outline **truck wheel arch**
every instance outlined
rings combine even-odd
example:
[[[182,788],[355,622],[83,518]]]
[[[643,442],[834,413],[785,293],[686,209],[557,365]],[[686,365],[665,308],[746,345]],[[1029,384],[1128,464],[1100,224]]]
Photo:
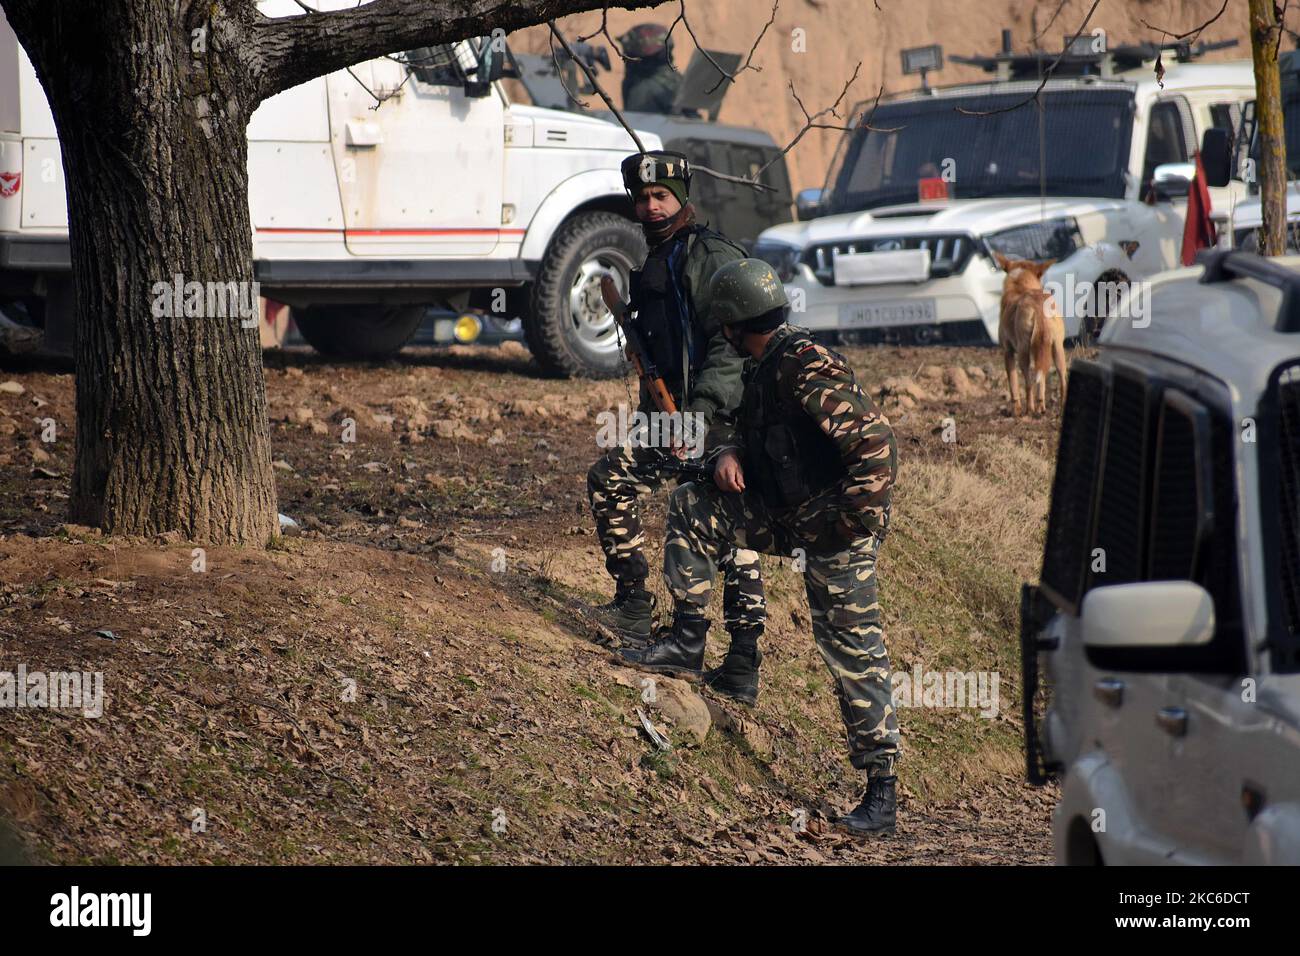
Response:
[[[543,258],[553,239],[567,221],[580,214],[596,211],[610,212],[632,220],[632,210],[618,172],[614,170],[592,170],[571,177],[560,184],[548,194],[539,206],[528,226],[520,252],[520,257],[527,262],[536,262]]]

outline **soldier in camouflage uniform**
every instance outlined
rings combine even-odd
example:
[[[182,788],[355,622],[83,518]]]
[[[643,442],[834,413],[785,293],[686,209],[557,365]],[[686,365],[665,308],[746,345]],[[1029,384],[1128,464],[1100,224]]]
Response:
[[[624,110],[666,114],[670,113],[682,78],[671,66],[672,46],[667,29],[655,24],[640,24],[618,39],[624,53],[626,70],[622,87]]]
[[[731,421],[719,420],[708,438],[715,482],[684,484],[671,496],[663,574],[676,603],[672,632],[640,651],[624,652],[625,659],[643,669],[689,676],[700,673],[708,624],[703,616],[721,555],[735,546],[802,559],[814,638],[833,679],[844,723],[851,763],[866,775],[866,792],[859,806],[836,823],[855,834],[893,832],[895,815],[895,761],[900,747],[890,664],[883,638],[876,580],[876,557],[888,529],[892,488],[896,473],[896,445],[891,427],[841,356],[816,343],[807,331],[785,323],[789,301],[771,266],[755,258],[726,264],[712,279],[713,309],[730,341],[748,357],[743,399]],[[758,657],[734,658],[729,654],[713,683],[722,693],[756,679]]]
[[[688,200],[689,162],[681,153],[660,151],[629,156],[623,164],[624,182],[633,200],[651,251],[641,271],[633,273],[631,305],[652,356],[678,409],[697,418],[702,439],[717,411],[733,409],[740,397],[742,359],[730,348],[710,310],[708,279],[725,263],[741,259],[744,251],[721,235],[695,223],[694,208]],[[674,449],[638,446],[630,441],[605,453],[589,470],[587,485],[597,537],[605,554],[607,569],[616,582],[615,600],[597,610],[598,618],[621,635],[624,646],[642,646],[650,640],[655,599],[646,587],[648,572],[638,502],[674,475]],[[758,554],[727,549],[718,557],[725,573],[724,618],[729,633],[746,641],[756,641],[765,624],[765,602]],[[639,409],[645,413],[657,410],[643,382]],[[605,294],[618,296],[611,280]]]

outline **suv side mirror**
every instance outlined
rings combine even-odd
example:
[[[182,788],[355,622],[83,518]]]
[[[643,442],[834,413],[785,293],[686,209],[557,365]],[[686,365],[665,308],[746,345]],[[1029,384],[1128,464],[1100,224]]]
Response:
[[[1222,187],[1227,185],[1231,178],[1231,136],[1228,130],[1212,126],[1204,131],[1201,149],[1201,159],[1206,178],[1207,185],[1213,187]]]
[[[1195,175],[1195,165],[1191,163],[1166,163],[1155,167],[1152,178],[1152,189],[1157,200],[1166,201],[1178,197],[1186,197],[1190,189],[1191,182]]]
[[[822,194],[822,189],[815,188],[801,190],[796,196],[796,213],[798,221],[807,221],[814,218],[819,214]]]
[[[1215,633],[1215,615],[1213,599],[1205,589],[1192,581],[1155,581],[1093,588],[1085,595],[1080,612],[1084,645],[1093,650],[1198,647],[1210,643]]]

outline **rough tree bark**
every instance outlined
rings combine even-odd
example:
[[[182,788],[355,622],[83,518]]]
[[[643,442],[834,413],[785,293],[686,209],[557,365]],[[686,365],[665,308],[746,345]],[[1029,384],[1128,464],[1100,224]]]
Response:
[[[157,282],[252,283],[246,125],[260,101],[299,83],[382,54],[514,29],[601,7],[604,0],[380,0],[339,11],[269,19],[247,0],[0,0],[46,91],[58,130],[65,174],[77,316],[76,377],[77,445],[70,510],[72,520],[128,535],[176,530],[192,541],[264,546],[278,530],[258,331],[242,327],[240,317],[158,317]],[[658,5],[662,0],[627,0],[624,9]]]
[[[1262,221],[1259,244],[1260,254],[1267,256],[1280,256],[1285,252],[1287,219],[1287,169],[1278,54],[1281,26],[1273,0],[1249,0],[1250,33],[1256,86],[1256,115],[1259,149],[1256,173],[1260,185]]]

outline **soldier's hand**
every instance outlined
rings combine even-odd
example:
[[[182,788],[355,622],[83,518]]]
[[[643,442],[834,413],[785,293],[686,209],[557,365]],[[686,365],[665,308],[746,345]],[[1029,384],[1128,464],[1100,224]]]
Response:
[[[727,451],[720,456],[716,465],[714,475],[716,485],[723,491],[736,493],[741,492],[745,489],[743,471],[739,457],[734,451]]]

